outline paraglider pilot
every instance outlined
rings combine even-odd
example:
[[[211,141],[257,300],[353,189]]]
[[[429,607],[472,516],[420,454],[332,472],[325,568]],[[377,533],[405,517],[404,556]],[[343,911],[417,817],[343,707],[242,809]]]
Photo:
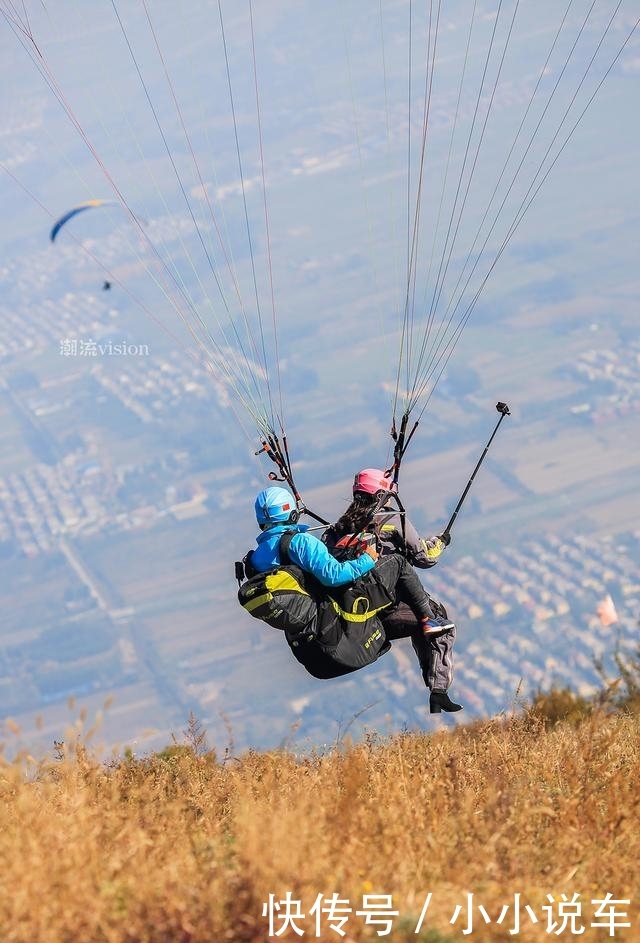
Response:
[[[340,557],[340,543],[343,547],[353,541],[353,536],[366,532],[374,535],[376,547],[383,561],[387,555],[401,554],[412,566],[424,569],[434,566],[450,540],[449,536],[420,537],[416,529],[405,516],[404,523],[398,507],[391,501],[394,490],[392,480],[381,469],[367,468],[357,473],[353,482],[353,501],[337,522],[327,529],[323,539],[329,549]],[[411,608],[401,601],[381,614],[381,620],[388,640],[410,637],[420,665],[425,684],[430,691],[430,709],[432,713],[459,711],[462,707],[451,700],[447,692],[453,679],[453,648],[456,636],[456,625],[448,619],[444,604],[428,595],[431,610],[442,622],[441,630],[426,633]]]
[[[295,655],[315,677],[334,677],[370,663],[370,645],[373,638],[382,640],[379,655],[390,649],[381,618],[382,610],[403,603],[413,617],[413,623],[423,635],[440,635],[455,628],[452,622],[435,614],[429,597],[405,556],[398,553],[389,553],[380,558],[374,546],[363,546],[353,559],[338,560],[318,537],[308,532],[308,526],[298,523],[298,512],[293,495],[285,488],[272,486],[260,492],[255,501],[256,518],[260,529],[256,547],[250,555],[251,569],[257,573],[264,573],[282,565],[292,564],[313,578],[313,587],[308,590],[318,598],[317,617],[312,640],[302,648],[292,649]],[[283,561],[279,546],[283,535],[292,532]],[[382,593],[385,602],[380,606]]]

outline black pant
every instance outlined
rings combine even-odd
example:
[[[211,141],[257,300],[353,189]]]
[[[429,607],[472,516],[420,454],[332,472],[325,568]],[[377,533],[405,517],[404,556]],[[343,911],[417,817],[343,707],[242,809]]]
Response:
[[[386,554],[377,560],[375,567],[375,574],[386,590],[396,603],[406,603],[418,619],[427,618],[431,619],[435,614],[430,604],[430,599],[414,570],[402,554]]]

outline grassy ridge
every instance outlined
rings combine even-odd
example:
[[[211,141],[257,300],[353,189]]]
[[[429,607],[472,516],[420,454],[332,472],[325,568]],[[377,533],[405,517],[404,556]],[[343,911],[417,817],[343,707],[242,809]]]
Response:
[[[573,939],[573,931],[584,925],[583,941],[640,940],[639,714],[596,710],[571,722],[550,723],[536,711],[432,734],[405,734],[385,742],[370,741],[337,749],[328,755],[297,758],[287,752],[251,753],[219,761],[192,725],[190,742],[145,759],[130,758],[105,766],[93,761],[81,745],[25,776],[24,760],[0,764],[0,938],[3,943],[174,943],[268,940],[269,923],[263,904],[284,899],[288,890],[306,916],[295,921],[303,936],[289,928],[273,939],[373,940],[384,927],[354,913],[363,908],[363,895],[391,895],[395,915],[387,940],[432,942]],[[595,903],[607,895],[632,902],[615,906],[632,928],[595,927]],[[546,905],[553,908],[557,931],[562,893],[572,903],[574,893],[583,917],[560,934],[548,932]],[[322,912],[319,937],[311,908],[320,893],[323,907],[334,892],[351,911],[339,935],[335,917]],[[427,894],[432,896],[419,934],[415,932]],[[514,930],[515,894],[520,894],[520,929]],[[528,903],[539,920],[535,925],[525,908]],[[275,911],[274,931],[284,925]]]

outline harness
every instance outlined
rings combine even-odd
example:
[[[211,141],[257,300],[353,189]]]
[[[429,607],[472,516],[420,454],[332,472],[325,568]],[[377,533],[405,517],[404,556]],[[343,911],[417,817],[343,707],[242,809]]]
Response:
[[[288,550],[291,540],[298,531],[285,531],[280,538],[279,551],[281,562],[269,571],[257,573],[251,565],[251,550],[240,563],[236,563],[236,576],[239,580],[238,599],[243,608],[255,618],[283,631],[294,656],[314,677],[323,679],[337,677],[372,663],[390,647],[378,615],[395,603],[373,570],[349,584],[330,588],[323,586],[310,574],[291,561]]]

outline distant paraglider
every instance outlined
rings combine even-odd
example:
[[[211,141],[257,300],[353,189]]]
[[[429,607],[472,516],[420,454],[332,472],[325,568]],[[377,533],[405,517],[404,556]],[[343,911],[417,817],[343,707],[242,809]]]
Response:
[[[117,201],[105,199],[93,199],[78,205],[64,214],[54,225],[50,234],[50,241],[54,242],[59,232],[66,223],[78,214],[86,210],[106,205],[117,205]]]

